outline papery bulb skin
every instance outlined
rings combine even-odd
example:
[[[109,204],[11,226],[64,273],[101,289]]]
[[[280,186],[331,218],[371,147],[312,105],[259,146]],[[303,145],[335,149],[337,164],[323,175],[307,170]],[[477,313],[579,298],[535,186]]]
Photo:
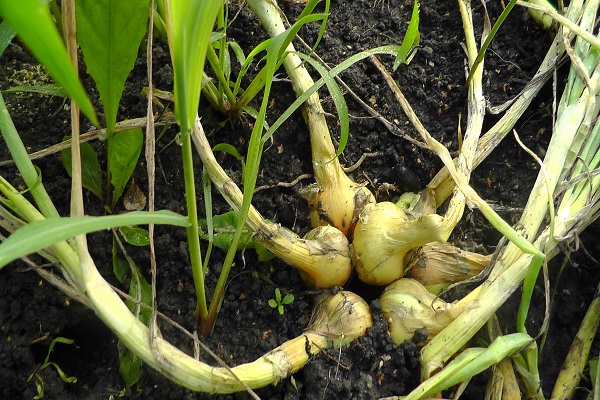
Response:
[[[443,240],[443,236],[439,229],[444,219],[436,214],[409,217],[401,208],[390,202],[382,202],[375,204],[369,204],[365,206],[356,225],[352,244],[354,263],[359,278],[366,283],[381,286],[390,284],[404,275],[406,253],[419,247],[429,242]]]
[[[405,276],[417,280],[422,284],[432,293],[437,295],[452,284],[460,282],[475,276],[485,269],[490,263],[491,257],[463,250],[448,243],[427,243],[411,255],[406,267]]]
[[[351,276],[352,266],[348,240],[342,232],[331,226],[320,226],[308,232],[303,239],[299,239],[295,241],[294,251],[286,253],[280,251],[283,255],[282,259],[298,269],[302,278],[308,286],[318,289],[324,289],[336,286],[343,286]]]
[[[425,342],[429,340],[453,321],[466,308],[473,306],[473,303],[447,303],[430,293],[425,287],[415,280],[407,278],[402,278],[388,286],[384,291],[380,298],[383,313],[389,324],[389,331],[393,341],[398,345],[407,340],[411,340],[417,330],[427,329],[428,337]]]
[[[337,347],[341,345],[344,346],[359,337],[363,336],[366,332],[373,324],[372,314],[368,305],[360,296],[348,291],[342,291],[335,294],[328,294],[323,296],[314,308],[314,312],[309,325],[308,330],[331,337],[335,342],[332,344]]]
[[[341,231],[348,237],[351,238],[356,224],[364,206],[375,202],[374,196],[366,187],[359,185],[345,177],[345,179],[340,179],[341,183],[333,187],[322,187],[317,184],[311,185],[302,190],[301,195],[308,201],[310,221],[313,227],[328,225],[334,226]]]

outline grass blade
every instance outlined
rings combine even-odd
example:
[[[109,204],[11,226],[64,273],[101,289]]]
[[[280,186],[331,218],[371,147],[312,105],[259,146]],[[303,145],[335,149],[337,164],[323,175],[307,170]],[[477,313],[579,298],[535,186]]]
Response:
[[[50,246],[55,243],[66,240],[78,235],[125,225],[152,224],[163,224],[184,227],[189,225],[185,217],[167,210],[152,213],[140,211],[123,214],[98,217],[91,216],[79,217],[51,218],[33,222],[26,225],[16,231],[0,244],[0,269],[12,261]]]

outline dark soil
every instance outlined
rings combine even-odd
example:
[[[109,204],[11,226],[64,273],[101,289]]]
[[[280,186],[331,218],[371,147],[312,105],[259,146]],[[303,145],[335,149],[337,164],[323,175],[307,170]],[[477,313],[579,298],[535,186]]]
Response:
[[[70,299],[19,262],[4,268],[0,275],[0,399],[32,399],[36,394],[35,379],[27,380],[36,370],[47,399],[102,399],[118,397],[125,385],[119,373],[117,339],[90,311]],[[309,321],[313,300],[295,270],[275,260],[260,264],[251,250],[237,258],[215,330],[205,343],[231,366],[253,360],[285,341],[301,334]],[[352,281],[347,286],[371,303],[376,325],[345,350],[319,355],[292,379],[255,391],[263,399],[368,399],[405,394],[419,382],[418,349],[412,344],[393,346],[376,300],[381,290]],[[421,47],[410,65],[400,67],[393,75],[426,127],[439,140],[456,152],[459,115],[466,115],[463,33],[459,12],[454,2],[434,1],[421,4]],[[376,157],[367,158],[353,174],[355,180],[365,181],[381,200],[392,199],[405,191],[421,191],[442,163],[431,153],[391,134],[347,96],[351,115],[351,138],[341,160],[350,167],[365,153],[378,152]],[[547,396],[598,282],[599,248],[595,239],[599,229],[596,223],[580,238],[589,255],[576,255],[561,278],[557,280],[559,263],[551,265],[551,284],[555,292],[550,329],[540,362],[544,390]],[[412,2],[393,0],[359,0],[347,2],[332,1],[330,22],[317,52],[333,66],[354,53],[383,44],[400,43],[412,9]],[[493,106],[515,97],[533,75],[552,39],[519,9],[515,9],[499,33],[486,57],[485,95]],[[482,197],[495,203],[508,221],[515,221],[537,174],[537,164],[509,137],[474,174],[472,184]],[[155,234],[159,269],[157,290],[159,310],[190,331],[194,330],[194,294],[184,230],[160,227]],[[17,128],[30,152],[60,142],[69,132],[68,112],[62,98],[25,94],[6,94],[5,98]],[[258,185],[274,185],[311,172],[308,133],[299,112],[275,134],[273,145],[264,153]],[[410,136],[416,136],[376,68],[366,60],[344,73],[342,78],[354,91]],[[185,213],[180,151],[172,142],[177,130],[171,127],[158,143],[156,208]],[[312,181],[308,178],[291,188],[269,188],[256,194],[254,204],[268,218],[303,234],[309,230],[307,206],[297,190]],[[552,89],[547,86],[515,127],[526,145],[541,156],[551,136]],[[4,89],[20,84],[46,81],[32,57],[15,41],[0,59],[0,87]],[[202,103],[200,109],[211,143],[228,142],[243,151],[250,133],[247,120],[229,121]],[[125,394],[124,398],[163,399],[198,399],[211,397],[178,387],[147,367],[139,384]],[[491,254],[500,237],[478,212],[469,211],[451,240]],[[43,175],[43,182],[64,216],[68,213],[70,182],[57,154],[35,161]],[[139,93],[146,83],[145,58],[142,54],[125,89],[119,120],[145,116],[145,98]],[[265,38],[261,28],[246,9],[241,12],[231,28],[230,35],[246,50]],[[112,273],[110,233],[102,232],[87,237],[98,269],[111,283],[121,287]],[[161,90],[172,90],[172,77],[168,51],[160,42],[154,49],[154,85]],[[285,81],[274,83],[273,106],[268,114],[272,122],[293,100],[292,88]],[[78,382],[63,383],[53,367],[38,371],[46,356],[50,342],[57,337],[74,338],[74,345],[57,345],[50,358]],[[269,280],[283,291],[294,293],[297,299],[280,315],[266,303],[275,293]],[[192,343],[169,323],[160,322],[163,335],[185,351],[192,353]],[[210,295],[217,279],[224,254],[215,249],[207,280]],[[543,290],[538,290],[529,325],[534,333],[543,316]],[[482,399],[485,388],[485,379],[477,379],[463,398]],[[100,201],[87,192],[86,213],[100,216],[104,211]],[[149,277],[148,251],[131,249],[131,255]],[[0,167],[0,173],[15,185],[23,185],[14,167]],[[503,329],[511,330],[515,308],[505,307],[501,313]],[[140,161],[134,179],[146,191],[145,163]],[[239,178],[239,164],[231,158],[222,158],[223,166]],[[301,6],[292,2],[282,4],[291,21],[301,10]],[[487,7],[493,22],[501,11],[500,2],[491,2]],[[300,32],[309,43],[314,40],[318,27],[312,26]],[[325,109],[334,113],[332,101],[322,92]],[[484,8],[474,2],[479,28]],[[227,211],[225,203],[218,199],[215,214]],[[9,158],[4,143],[0,144],[0,161]],[[103,155],[106,144],[96,141],[92,145]],[[498,117],[488,115],[485,126],[489,128]],[[249,398],[246,392],[226,398]],[[590,383],[582,382],[582,397]],[[214,363],[207,355],[202,355],[207,362]]]

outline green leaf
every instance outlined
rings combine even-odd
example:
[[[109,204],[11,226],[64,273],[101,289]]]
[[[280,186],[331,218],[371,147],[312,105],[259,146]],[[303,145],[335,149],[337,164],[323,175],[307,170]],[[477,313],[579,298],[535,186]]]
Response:
[[[57,343],[69,344],[69,345],[74,343],[73,339],[69,339],[64,337],[57,337],[52,341],[50,345],[44,362],[40,368],[42,370],[50,366],[54,367],[62,380],[66,383],[77,383],[77,377],[71,377],[67,376],[57,364],[49,361],[50,355],[54,348]]]
[[[119,231],[125,241],[129,244],[140,247],[147,246],[150,242],[149,238],[149,234],[147,230],[136,226],[119,226]]]
[[[139,268],[132,259],[128,257],[127,260],[132,273],[129,294],[132,298],[136,299],[138,303],[128,300],[127,299],[126,304],[132,313],[142,322],[147,325],[150,319],[151,313],[151,309],[140,305],[141,304],[148,306],[152,305],[152,293],[151,288],[139,269]]]
[[[277,308],[278,307],[278,303],[273,299],[269,299],[268,302],[269,306],[273,308]]]
[[[228,251],[232,243],[238,220],[238,215],[234,210],[220,215],[213,216],[212,220],[213,226],[213,244],[224,251]],[[245,231],[240,238],[236,251],[241,251],[247,249],[251,249],[255,250],[259,257],[259,262],[267,261],[275,257],[274,255],[253,239],[253,233],[249,231]],[[200,229],[200,237],[205,240],[209,240],[209,235]],[[200,227],[207,227],[207,221],[203,219],[199,221]]]
[[[76,5],[78,41],[83,53],[88,71],[96,83],[104,108],[109,141],[114,131],[119,104],[127,77],[133,68],[141,41],[147,29],[147,21],[149,13],[150,0],[125,1],[121,0],[77,0]]]
[[[68,383],[75,383],[77,382],[77,378],[73,376],[70,377],[65,374],[62,370],[57,364],[53,362],[49,362],[46,366],[53,366],[56,370],[59,375],[59,376],[63,382]]]
[[[294,298],[295,300],[294,295],[290,294],[286,294],[284,298],[282,299],[281,304],[284,305],[288,305],[294,302]]]
[[[234,146],[227,143],[219,143],[213,147],[213,152],[221,151],[233,156],[240,161],[244,161],[242,156],[239,152]]]
[[[125,279],[129,274],[130,270],[128,263],[123,259],[119,255],[118,249],[119,249],[116,239],[115,240],[113,236],[112,252],[113,272],[115,276],[119,281],[121,283],[123,283]]]
[[[419,22],[419,1],[415,0],[410,22],[406,32],[398,55],[395,61],[393,68],[395,70],[399,65],[401,63],[409,64],[416,52],[416,49],[420,41]]]
[[[129,388],[136,384],[140,380],[142,373],[142,369],[143,361],[139,358],[126,347],[120,341],[118,342],[119,358],[119,371],[125,382],[126,387]]]
[[[173,225],[183,227],[189,226],[187,219],[181,215],[163,209],[162,211],[152,212],[137,211],[123,214],[98,217],[87,216],[81,217],[48,218],[30,223],[18,229],[0,244],[0,269],[9,263],[28,254],[33,253],[50,246],[58,242],[63,241],[78,235],[125,225],[147,224],[149,223]]]
[[[134,170],[142,150],[143,142],[143,135],[141,127],[128,130],[116,133],[108,143],[109,148],[109,158],[108,162],[111,176],[111,182],[114,188],[112,200],[112,209],[115,206]]]
[[[348,68],[361,60],[375,54],[386,54],[396,56],[396,60],[403,61],[400,46],[394,45],[387,45],[364,51],[354,55],[345,60],[325,74],[318,80],[304,93],[295,100],[286,110],[269,128],[262,138],[263,143],[270,139],[274,133],[309,97],[325,84],[327,80],[335,77]],[[301,53],[295,53],[301,58],[305,59],[309,57]]]
[[[65,45],[54,23],[47,4],[39,0],[21,0],[17,1],[0,1],[0,15],[18,35],[33,54],[47,69],[56,82],[64,88],[72,99],[78,103],[82,111],[93,124],[98,126],[98,121],[91,103],[69,59]]]
[[[599,358],[595,358],[591,360],[590,359],[589,364],[591,381],[594,382],[596,381],[599,368],[599,363],[600,359]],[[600,388],[595,388],[595,390],[600,390]]]
[[[74,340],[68,338],[62,337],[57,337],[50,343],[49,347],[43,366],[49,363],[49,359],[50,355],[54,348],[57,343],[68,344],[70,344],[69,345],[74,343]]]
[[[170,1],[171,29],[169,41],[174,72],[174,84],[175,112],[184,135],[193,125],[197,111],[207,48],[210,44],[211,34],[217,14],[223,3],[218,1],[188,0]]]
[[[501,14],[498,18],[487,37],[482,45],[474,62],[470,69],[466,82],[467,87],[472,78],[474,73],[477,69],[478,65],[482,62],[486,52],[492,40],[495,36],[497,32],[504,22],[508,15],[511,11],[516,3],[516,0],[511,0],[506,6]]]
[[[103,199],[102,182],[102,173],[97,154],[93,148],[89,143],[85,142],[80,144],[81,159],[82,167],[82,183],[83,187],[89,190],[97,196],[101,200]],[[61,156],[62,162],[70,177],[72,174],[72,159],[71,148],[68,148],[61,151]],[[63,141],[71,138],[68,136],[63,139]]]
[[[15,33],[6,22],[7,21],[3,21],[0,25],[0,56],[8,46],[16,34]]]
[[[16,86],[2,91],[3,94],[10,93],[27,92],[32,93],[36,93],[46,95],[62,97],[66,97],[67,93],[62,87],[56,84],[47,84],[45,85],[39,85],[35,86],[27,85]]]

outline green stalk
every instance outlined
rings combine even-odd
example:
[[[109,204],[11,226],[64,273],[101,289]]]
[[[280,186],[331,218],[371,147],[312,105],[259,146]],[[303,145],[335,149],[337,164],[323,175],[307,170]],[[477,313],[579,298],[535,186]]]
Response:
[[[26,149],[17,132],[1,94],[0,95],[0,131],[8,147],[10,154],[34,199],[40,210],[45,217],[59,217],[59,214],[47,193],[41,181],[42,180],[41,171],[34,166],[29,157]]]
[[[181,121],[182,133],[182,152],[186,202],[188,213],[188,220],[190,225],[186,230],[188,242],[191,266],[196,294],[197,303],[196,308],[195,315],[201,322],[206,320],[208,313],[205,290],[204,278],[204,274],[202,266],[202,258],[200,245],[198,216],[196,198],[195,179],[191,141],[189,130],[183,120]]]
[[[222,62],[217,55],[212,45],[207,46],[207,58],[216,76],[219,83],[219,88],[222,92],[221,93],[225,95],[227,99],[227,104],[222,97],[222,101],[221,108],[222,106],[226,111],[235,106],[236,102],[235,96],[231,90],[229,86],[229,80],[225,76],[223,72],[223,66]]]

